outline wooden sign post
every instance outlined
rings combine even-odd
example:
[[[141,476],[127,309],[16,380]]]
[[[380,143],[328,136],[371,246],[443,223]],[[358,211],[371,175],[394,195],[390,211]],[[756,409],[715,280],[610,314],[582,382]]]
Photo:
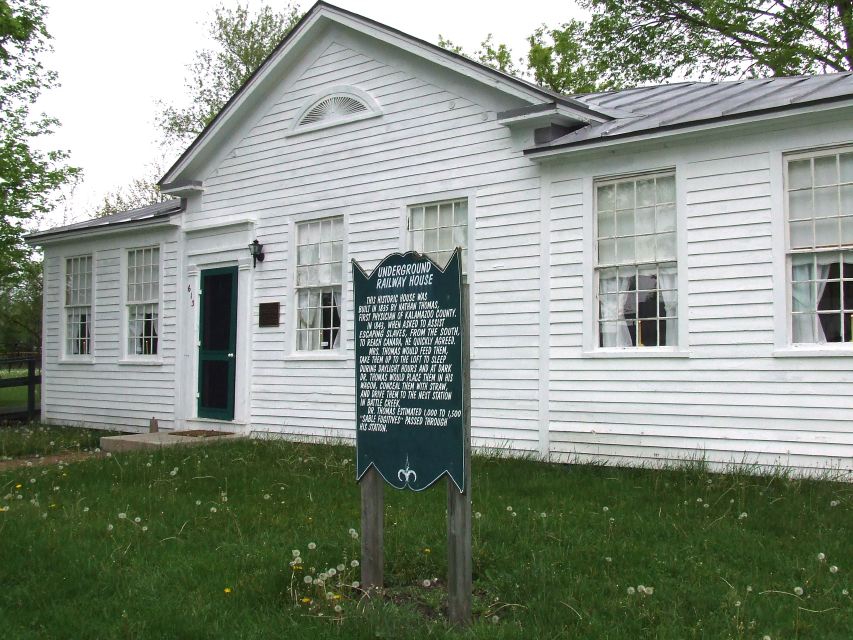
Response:
[[[361,483],[362,583],[365,588],[382,588],[384,576],[383,558],[384,484],[417,492],[427,489],[443,476],[447,476],[448,510],[448,614],[453,625],[470,625],[472,596],[471,521],[469,333],[467,311],[467,286],[462,283],[460,250],[456,249],[444,269],[425,256],[414,252],[389,254],[368,276],[353,260],[356,362],[356,436],[357,480]]]

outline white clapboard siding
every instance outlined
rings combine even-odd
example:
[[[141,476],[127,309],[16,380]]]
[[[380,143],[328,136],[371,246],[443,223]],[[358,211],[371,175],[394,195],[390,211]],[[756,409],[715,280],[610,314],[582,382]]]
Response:
[[[289,307],[292,276],[289,252],[292,221],[312,216],[346,215],[348,256],[370,269],[387,254],[407,247],[408,239],[401,236],[406,205],[435,199],[430,194],[469,198],[469,206],[476,211],[476,224],[468,231],[476,250],[473,278],[474,298],[472,384],[472,411],[475,436],[485,441],[511,441],[523,449],[535,449],[538,426],[538,398],[539,196],[539,179],[536,167],[514,148],[507,129],[495,123],[494,114],[477,102],[477,92],[464,96],[448,92],[439,79],[416,77],[394,65],[393,59],[379,59],[333,42],[286,89],[275,104],[206,179],[202,206],[195,219],[209,226],[250,210],[258,221],[255,232],[268,249],[263,267],[255,272],[255,300],[282,303],[282,327],[253,331],[252,429],[298,436],[353,438],[355,417],[351,305],[346,308],[347,359],[297,359],[291,354],[293,309]],[[311,97],[334,85],[353,85],[371,94],[382,109],[383,116],[299,135],[288,135],[295,117]],[[346,298],[353,299],[348,265]]]
[[[174,426],[175,388],[176,316],[177,241],[175,231],[149,232],[139,236],[124,235],[45,247],[45,306],[43,392],[44,419],[50,423],[78,424],[109,429],[144,429],[155,416],[165,429]],[[126,278],[122,273],[123,255],[128,248],[160,245],[160,278],[161,294],[158,346],[160,365],[121,363],[127,331],[123,325],[124,285]],[[94,356],[91,362],[63,362],[63,352],[64,292],[62,278],[65,256],[93,255],[94,304],[92,309],[94,317]]]
[[[796,139],[809,140],[809,130],[804,128],[792,136],[790,131],[749,136],[740,140],[724,139],[710,144],[685,142],[672,148],[680,197],[680,232],[684,238],[678,266],[682,284],[678,293],[689,333],[681,338],[684,353],[677,357],[608,357],[583,351],[584,316],[592,317],[593,309],[584,309],[585,279],[593,301],[592,255],[584,272],[584,251],[593,246],[583,233],[592,233],[593,203],[584,201],[595,176],[608,175],[604,163],[590,167],[566,162],[555,174],[550,187],[550,338],[548,423],[551,455],[558,460],[598,460],[613,464],[658,464],[699,458],[718,468],[731,464],[788,466],[807,472],[826,468],[853,469],[853,392],[853,357],[776,357],[777,312],[775,286],[785,290],[786,282],[774,282],[776,253],[782,245],[772,235],[783,228],[781,176],[773,174],[772,159]],[[648,153],[648,167],[666,166],[659,153]],[[620,170],[615,162],[610,171],[617,176]],[[643,165],[635,156],[632,167]],[[595,334],[592,321],[585,326]]]

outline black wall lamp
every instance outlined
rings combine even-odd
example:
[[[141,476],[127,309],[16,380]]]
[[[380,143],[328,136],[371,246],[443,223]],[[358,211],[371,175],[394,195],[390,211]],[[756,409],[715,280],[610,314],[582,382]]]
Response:
[[[263,245],[259,243],[259,242],[256,238],[249,246],[250,253],[253,259],[253,268],[257,267],[257,262],[263,262],[265,255],[263,252]]]

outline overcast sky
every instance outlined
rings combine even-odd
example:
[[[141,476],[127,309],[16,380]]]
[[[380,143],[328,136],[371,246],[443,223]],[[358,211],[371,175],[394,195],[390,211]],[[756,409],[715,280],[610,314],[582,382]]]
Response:
[[[53,36],[54,53],[45,61],[47,67],[57,71],[62,86],[45,94],[37,107],[62,121],[60,129],[48,141],[48,147],[70,150],[72,164],[83,168],[85,176],[69,204],[40,223],[43,228],[85,218],[105,193],[145,173],[146,167],[159,158],[168,165],[181,150],[164,155],[155,121],[158,100],[180,104],[187,65],[192,61],[194,52],[208,44],[205,22],[219,3],[234,7],[238,0],[149,0],[140,3],[123,0],[44,0],[49,9],[47,28]],[[522,5],[491,0],[430,0],[421,3],[385,0],[337,0],[337,5],[431,42],[437,42],[439,33],[472,53],[489,32],[512,47],[516,58],[526,53],[525,39],[540,23],[555,26],[579,14],[577,7],[565,0],[537,0]],[[286,6],[280,0],[266,0],[273,8]],[[249,7],[262,6],[263,0],[248,0]],[[313,3],[301,2],[301,10],[307,10]]]

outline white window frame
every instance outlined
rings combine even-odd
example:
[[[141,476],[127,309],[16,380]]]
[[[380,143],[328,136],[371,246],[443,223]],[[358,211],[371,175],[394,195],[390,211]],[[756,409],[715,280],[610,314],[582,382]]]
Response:
[[[623,356],[628,357],[658,357],[689,356],[686,316],[686,295],[685,226],[685,209],[683,181],[683,168],[670,166],[645,171],[590,177],[585,181],[584,200],[590,204],[585,209],[588,233],[585,244],[589,257],[589,266],[584,270],[590,277],[589,301],[593,313],[585,315],[584,327],[586,336],[584,340],[584,356],[599,357]],[[598,246],[598,187],[621,182],[663,177],[674,177],[675,197],[675,248],[676,320],[677,342],[671,345],[601,347],[600,322],[600,296]],[[644,263],[650,266],[665,264],[673,261]]]
[[[820,250],[791,249],[788,188],[789,183],[788,168],[791,161],[853,153],[853,144],[836,145],[802,150],[795,150],[783,152],[780,157],[781,169],[781,185],[782,235],[784,239],[784,304],[778,305],[785,313],[784,323],[785,333],[781,346],[777,341],[777,348],[774,354],[778,356],[797,355],[853,355],[853,342],[795,343],[793,331],[793,295],[792,270],[793,254],[810,255],[848,251],[853,252],[853,244],[837,248]]]
[[[466,202],[466,240],[463,267],[463,276],[467,276],[473,272],[471,267],[473,254],[472,231],[472,199],[464,194],[463,196],[432,199],[420,202],[410,203],[404,206],[403,215],[402,233],[404,234],[404,250],[415,250],[424,253],[414,247],[410,218],[412,210],[421,207],[436,206]],[[440,260],[424,252],[441,267],[445,266],[446,260],[439,264]]]
[[[285,360],[344,360],[349,357],[347,353],[348,294],[352,281],[349,267],[348,244],[348,217],[344,212],[319,213],[315,212],[293,216],[288,227],[289,237],[288,245],[289,257],[288,262],[290,271],[287,298],[288,310],[285,315],[287,342]],[[300,224],[329,220],[335,218],[342,218],[342,266],[340,300],[339,307],[340,322],[338,347],[324,350],[298,350],[297,345],[298,323],[298,294],[297,277],[298,255],[298,228]]]
[[[93,363],[95,353],[95,334],[96,258],[95,252],[70,255],[62,257],[62,265],[61,296],[62,304],[61,327],[61,360],[71,362]],[[91,279],[89,291],[89,305],[69,305],[67,301],[67,288],[68,266],[70,261],[84,259],[90,259],[91,269]],[[88,344],[89,352],[85,354],[79,354],[71,353],[69,349],[69,339],[70,341],[68,315],[70,309],[88,307],[88,323],[89,329]]]
[[[122,310],[121,315],[122,329],[120,333],[122,344],[121,350],[122,358],[120,363],[133,364],[145,364],[158,365],[163,363],[163,311],[164,307],[163,280],[163,243],[152,243],[137,246],[123,247],[121,255],[121,289]],[[143,303],[130,302],[128,298],[129,268],[129,253],[136,251],[147,250],[155,248],[158,252],[158,294],[155,301]],[[143,304],[156,304],[158,313],[157,326],[157,354],[136,354],[129,349],[130,335],[130,307]]]

